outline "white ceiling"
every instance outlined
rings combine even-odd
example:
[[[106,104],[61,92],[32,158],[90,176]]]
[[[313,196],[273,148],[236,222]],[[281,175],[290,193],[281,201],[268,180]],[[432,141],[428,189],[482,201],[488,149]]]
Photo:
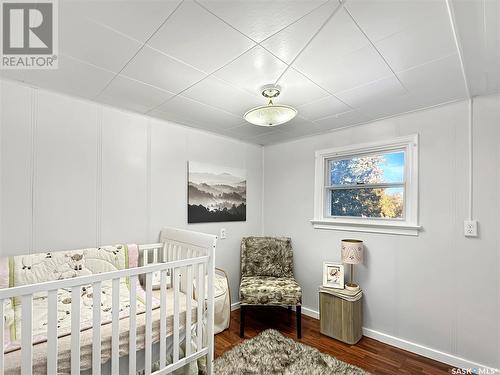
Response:
[[[340,128],[467,97],[467,84],[472,95],[500,93],[500,0],[450,0],[467,79],[464,80],[446,0],[347,0],[342,6],[338,0],[239,0],[179,0],[83,1],[59,0],[60,53],[59,69],[52,71],[0,71],[1,76],[58,91],[260,144],[268,144]],[[290,123],[270,128],[258,127],[245,122],[241,116],[249,108],[266,103],[259,93],[260,86],[276,82],[284,88],[278,101],[298,107],[299,115]]]

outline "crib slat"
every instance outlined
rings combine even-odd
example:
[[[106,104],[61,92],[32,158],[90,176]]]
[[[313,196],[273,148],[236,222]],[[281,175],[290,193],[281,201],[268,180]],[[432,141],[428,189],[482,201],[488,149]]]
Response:
[[[57,374],[58,349],[57,342],[58,317],[57,316],[57,296],[58,290],[52,290],[48,292],[48,298],[47,302],[48,306],[48,314],[47,337],[47,374]]]
[[[4,300],[0,300],[0,342],[1,346],[0,357],[0,375],[4,375],[4,331],[5,327],[4,310]]]
[[[33,356],[32,345],[32,311],[33,313],[32,305],[33,301],[32,299],[32,295],[25,295],[21,297],[22,308],[21,339],[21,355],[22,359],[21,368],[21,375],[31,375],[32,373]]]
[[[101,375],[101,292],[102,294],[101,286],[101,282],[97,282],[93,284],[93,332],[92,355],[92,375]]]
[[[152,359],[152,273],[146,273],[146,311],[145,334],[145,375],[151,375]]]
[[[167,288],[166,290],[167,285],[166,280],[166,270],[161,271],[160,284],[160,345],[160,366],[159,364],[160,370],[166,366],[166,315],[167,317],[166,310],[167,309],[166,302],[166,294]]]
[[[112,280],[112,362],[111,367],[112,371],[112,375],[119,375],[119,321],[120,289],[120,279],[118,278]]]
[[[191,309],[192,303],[193,283],[192,270],[192,266],[188,266],[186,271],[187,275],[186,280],[187,278],[186,293],[186,311],[185,334],[185,357],[189,356],[191,353],[191,326],[192,322]]]
[[[138,277],[135,275],[130,277],[130,316],[129,323],[130,321],[129,334],[129,373],[134,374],[136,373],[136,302],[136,288]]]
[[[179,268],[175,268],[173,275],[174,300],[173,319],[174,323],[173,330],[174,328],[173,335],[173,358],[172,362],[174,363],[179,360],[179,287],[180,275]]]
[[[204,282],[205,276],[203,270],[203,264],[200,264],[197,266],[198,270],[197,275],[198,273],[196,288],[197,286],[197,304],[198,302],[197,309],[197,349],[198,351],[202,349],[203,322],[203,312],[205,300],[205,289]]]
[[[71,375],[80,375],[80,314],[81,292],[81,286],[76,286],[71,289],[71,332],[73,333],[71,336]]]

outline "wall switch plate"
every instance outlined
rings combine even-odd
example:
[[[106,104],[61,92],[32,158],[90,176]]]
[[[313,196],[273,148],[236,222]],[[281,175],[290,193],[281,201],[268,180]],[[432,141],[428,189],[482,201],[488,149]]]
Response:
[[[222,239],[226,239],[227,237],[226,229],[225,228],[221,228],[220,231],[220,237],[221,241]]]
[[[464,223],[464,235],[468,237],[477,237],[478,233],[477,226],[477,221],[475,220],[465,220]]]

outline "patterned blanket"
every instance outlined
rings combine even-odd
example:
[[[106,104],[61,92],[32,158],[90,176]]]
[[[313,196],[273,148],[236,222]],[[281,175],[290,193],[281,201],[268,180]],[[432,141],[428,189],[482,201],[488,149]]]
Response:
[[[131,268],[138,266],[139,251],[137,245],[116,245],[97,248],[91,248],[69,251],[41,253],[4,258],[0,258],[0,288],[5,288],[38,283]],[[20,348],[22,307],[18,297],[6,302],[5,310],[6,314],[6,328],[4,346],[4,352],[9,352]],[[38,344],[47,341],[47,322],[48,318],[47,293],[38,293],[33,296],[33,343]],[[58,337],[63,337],[71,334],[71,289],[59,289],[57,306],[58,314]],[[88,285],[81,288],[81,305],[80,312],[81,316],[80,331],[89,330],[92,326],[93,294],[93,285]],[[112,288],[111,280],[101,283],[101,325],[111,322]],[[121,278],[119,291],[120,297],[120,319],[129,317],[130,306],[131,302],[129,297],[130,287],[130,280],[126,278]],[[144,292],[137,282],[137,297],[136,306],[138,314],[145,311]],[[154,297],[153,302],[153,308],[159,308],[159,301]]]

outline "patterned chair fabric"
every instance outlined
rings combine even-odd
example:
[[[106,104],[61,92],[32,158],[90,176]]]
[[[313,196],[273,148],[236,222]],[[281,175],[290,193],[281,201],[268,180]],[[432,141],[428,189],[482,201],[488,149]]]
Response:
[[[240,285],[240,301],[242,304],[259,305],[300,305],[302,295],[300,287],[295,280],[293,274],[293,255],[291,243],[291,239],[284,237],[280,238],[272,237],[247,237],[242,239],[241,246],[241,271],[242,277]]]
[[[247,276],[242,278],[240,286],[240,301],[245,304],[260,305],[297,305],[301,303],[301,288],[293,278],[280,278],[268,276]]]
[[[291,244],[291,239],[284,237],[280,238],[272,237],[247,237],[242,239],[241,246],[241,272],[242,276],[261,276],[284,277],[293,278],[293,254]]]

